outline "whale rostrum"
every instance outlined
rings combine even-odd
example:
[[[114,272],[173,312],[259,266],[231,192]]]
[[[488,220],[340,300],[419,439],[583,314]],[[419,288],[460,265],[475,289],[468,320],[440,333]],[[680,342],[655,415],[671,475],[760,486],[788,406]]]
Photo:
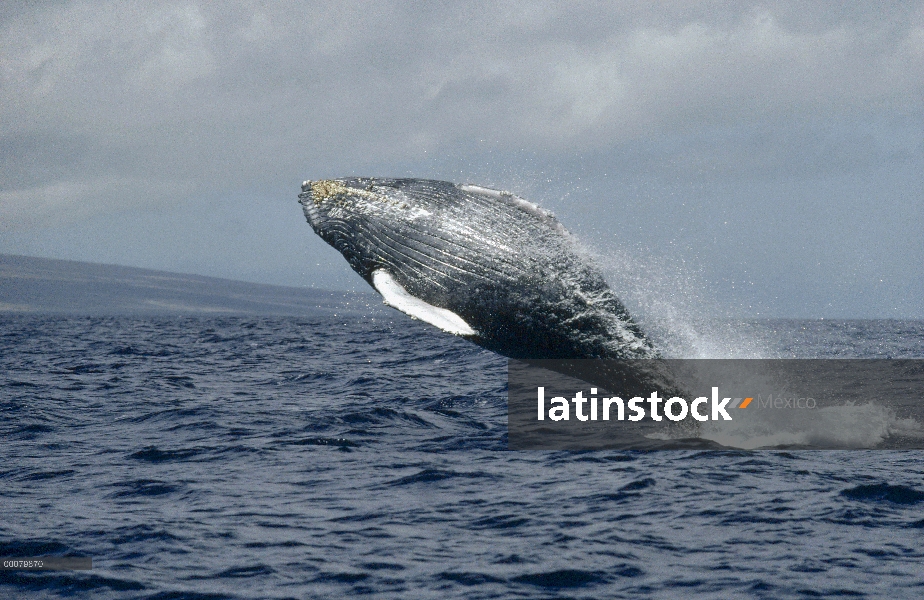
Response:
[[[304,182],[299,199],[308,222],[319,236],[343,254],[351,267],[382,295],[385,303],[407,314],[508,357],[530,359],[549,358],[572,359],[595,358],[642,359],[659,357],[654,347],[607,284],[600,270],[578,251],[570,235],[553,214],[509,192],[473,185],[430,180],[353,177]]]

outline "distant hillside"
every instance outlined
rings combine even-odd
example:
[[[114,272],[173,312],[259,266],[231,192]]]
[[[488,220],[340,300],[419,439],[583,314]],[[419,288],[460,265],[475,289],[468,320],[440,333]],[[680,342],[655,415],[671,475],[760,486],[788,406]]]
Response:
[[[374,296],[349,293],[256,284],[201,276],[180,274],[120,266],[0,254],[0,313],[122,314],[207,314],[306,315],[319,312],[346,311],[379,312],[383,310],[381,301]]]

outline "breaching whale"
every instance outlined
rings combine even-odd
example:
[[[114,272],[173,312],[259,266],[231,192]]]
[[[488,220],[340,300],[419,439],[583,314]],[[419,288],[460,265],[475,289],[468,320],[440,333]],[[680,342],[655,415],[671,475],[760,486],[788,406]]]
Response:
[[[511,193],[477,186],[430,180],[354,177],[304,182],[299,199],[308,222],[319,236],[344,255],[351,267],[381,294],[386,304],[452,334],[459,335],[500,354],[518,359],[643,359],[659,357],[655,349],[606,282],[600,270],[577,252],[570,235],[552,214]]]

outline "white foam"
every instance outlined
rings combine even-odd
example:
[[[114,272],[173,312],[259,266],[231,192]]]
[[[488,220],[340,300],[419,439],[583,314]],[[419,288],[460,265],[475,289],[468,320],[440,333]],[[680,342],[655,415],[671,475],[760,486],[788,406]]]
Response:
[[[839,406],[830,406],[811,411],[811,415],[784,410],[742,411],[741,415],[736,414],[733,422],[710,423],[701,430],[700,437],[728,446],[745,449],[794,445],[803,446],[850,448],[874,448],[893,435],[922,438],[924,434],[924,428],[913,419],[898,419],[892,409],[871,402],[866,404],[847,404]]]

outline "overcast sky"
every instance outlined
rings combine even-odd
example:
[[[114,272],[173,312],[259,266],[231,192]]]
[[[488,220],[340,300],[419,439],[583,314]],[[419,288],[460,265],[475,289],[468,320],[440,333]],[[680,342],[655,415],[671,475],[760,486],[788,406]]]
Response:
[[[94,2],[2,3],[0,17],[0,252],[123,264],[288,285],[363,289],[342,258],[313,234],[295,200],[302,180],[352,175],[428,177],[507,188],[550,209],[595,252],[630,304],[655,294],[687,294],[722,314],[748,316],[924,318],[924,3],[664,2],[351,3],[223,2]]]

